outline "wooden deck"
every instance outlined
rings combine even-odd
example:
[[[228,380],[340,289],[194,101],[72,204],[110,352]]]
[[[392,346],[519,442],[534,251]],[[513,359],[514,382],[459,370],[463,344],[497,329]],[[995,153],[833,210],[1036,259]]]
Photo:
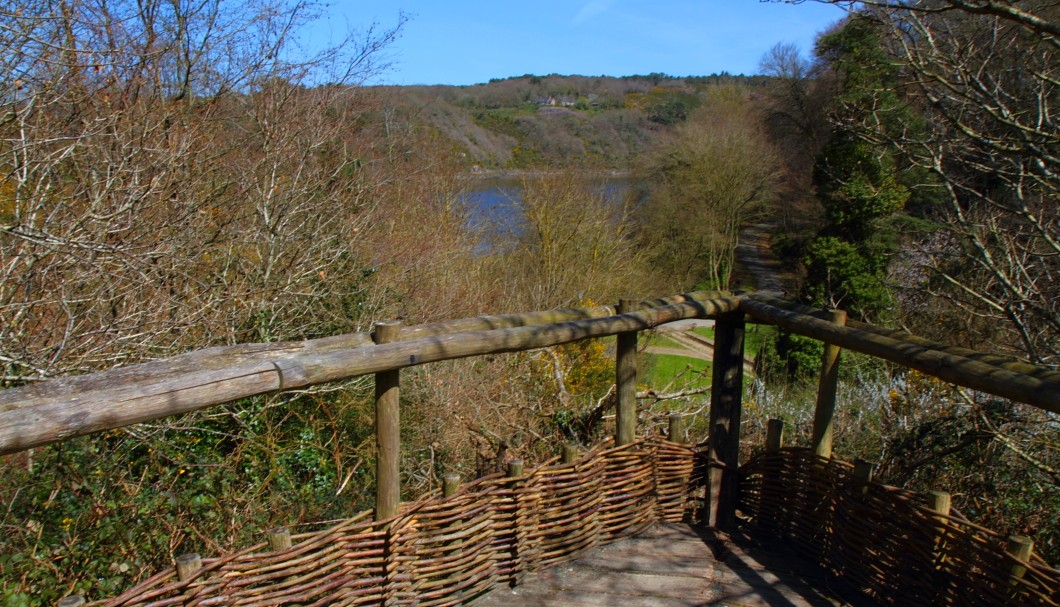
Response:
[[[696,607],[701,606],[734,607],[829,607],[853,604],[840,601],[826,591],[823,577],[816,568],[804,564],[785,550],[752,543],[745,535],[722,539],[711,531],[676,524],[656,525],[640,536],[601,548],[574,562],[531,574],[518,587],[497,589],[475,600],[473,607],[558,606],[573,607],[621,606],[626,607]]]

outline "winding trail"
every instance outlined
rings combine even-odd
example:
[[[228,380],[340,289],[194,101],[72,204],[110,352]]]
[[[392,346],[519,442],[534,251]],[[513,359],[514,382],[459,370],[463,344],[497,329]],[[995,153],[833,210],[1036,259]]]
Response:
[[[797,280],[793,273],[785,270],[770,247],[770,237],[776,225],[768,223],[760,223],[749,226],[740,232],[740,243],[736,246],[735,253],[738,267],[734,271],[734,282],[738,284],[753,283],[755,290],[773,292],[781,295],[795,293]],[[672,355],[711,361],[714,354],[713,340],[692,332],[693,328],[714,326],[712,320],[684,320],[660,326],[657,330],[678,346],[648,346],[645,351],[650,354]],[[749,356],[745,360],[745,371],[752,372],[755,358]]]
[[[747,227],[740,232],[738,244],[734,250],[738,266],[734,272],[735,284],[752,284],[756,290],[774,292],[782,296],[794,294],[797,277],[791,272],[786,270],[772,250],[770,243],[771,235],[777,226],[771,223],[759,223]]]

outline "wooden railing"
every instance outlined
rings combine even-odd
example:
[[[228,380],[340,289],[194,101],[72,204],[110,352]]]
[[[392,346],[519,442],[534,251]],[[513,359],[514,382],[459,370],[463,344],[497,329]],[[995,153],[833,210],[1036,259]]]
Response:
[[[246,564],[256,548],[209,562],[190,554],[177,558],[175,571],[159,573],[135,597],[127,593],[110,604],[131,605],[164,597],[163,603],[207,604],[221,600],[209,592],[242,593],[247,605],[283,602],[325,602],[330,587],[371,602],[389,602],[431,588],[431,604],[454,604],[472,595],[439,590],[440,579],[475,592],[524,570],[578,554],[583,547],[617,539],[653,521],[685,512],[693,501],[704,523],[723,528],[735,526],[740,505],[741,476],[739,467],[744,328],[747,321],[773,324],[835,346],[826,350],[814,428],[813,453],[826,461],[830,456],[838,347],[886,359],[962,386],[1060,413],[1060,373],[1005,358],[939,344],[900,332],[842,319],[843,314],[819,312],[759,294],[693,293],[646,301],[623,301],[621,305],[465,319],[412,327],[380,322],[373,333],[345,335],[309,341],[213,348],[136,366],[0,391],[0,453],[8,453],[68,438],[195,410],[247,397],[376,374],[377,495],[374,519],[355,519],[292,546],[288,538],[269,544],[277,554]],[[616,432],[612,443],[579,460],[573,455],[524,475],[521,467],[509,471],[509,480],[476,481],[474,492],[454,493],[456,485],[413,505],[401,505],[398,467],[400,369],[439,361],[538,348],[616,334]],[[699,448],[675,447],[675,441],[645,442],[636,440],[636,333],[688,317],[715,319],[715,352],[709,421],[710,439]],[[574,478],[587,484],[585,470],[606,470],[614,478],[636,479],[636,491],[625,482],[599,488],[594,497],[610,504],[604,518],[583,520],[598,531],[582,537],[568,520],[541,526],[548,517],[563,519],[564,503],[584,503],[589,497],[564,493]],[[322,546],[337,541],[360,556],[332,566],[346,573],[321,580],[304,571],[306,546]],[[464,557],[468,549],[492,546],[488,564]],[[435,540],[436,560],[411,554]],[[494,507],[476,510],[465,497],[473,494]],[[1026,550],[1019,555],[1021,565],[1039,568]],[[627,471],[613,466],[621,461],[640,462]],[[462,532],[444,529],[463,516]],[[449,509],[457,495],[465,495],[462,508]],[[570,549],[554,548],[541,558],[541,547],[556,544]],[[426,520],[445,522],[433,528]]]

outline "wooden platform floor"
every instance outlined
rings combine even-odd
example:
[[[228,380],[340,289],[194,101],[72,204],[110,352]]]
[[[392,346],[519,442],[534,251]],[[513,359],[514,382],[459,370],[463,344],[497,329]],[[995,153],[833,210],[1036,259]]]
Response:
[[[821,573],[778,547],[755,543],[745,536],[717,536],[710,531],[677,524],[656,525],[639,536],[603,547],[574,562],[531,574],[517,588],[498,588],[473,602],[474,607],[560,606],[571,607],[623,606],[634,607],[702,607],[828,607],[853,604],[840,601],[827,593]]]

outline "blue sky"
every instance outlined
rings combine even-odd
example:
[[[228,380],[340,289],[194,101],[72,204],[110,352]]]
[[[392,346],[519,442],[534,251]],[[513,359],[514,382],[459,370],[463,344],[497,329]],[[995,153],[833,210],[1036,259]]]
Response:
[[[761,56],[777,42],[795,42],[807,54],[811,49],[815,35],[844,15],[839,7],[811,2],[795,5],[749,0],[714,0],[688,1],[652,0],[537,0],[532,2],[440,0],[376,0],[370,3],[341,0],[329,10],[330,24],[322,24],[320,34],[326,36],[330,27],[338,34],[348,24],[356,29],[374,21],[385,27],[395,23],[400,10],[412,16],[401,37],[389,51],[395,66],[376,82],[390,84],[471,84],[528,73],[538,74],[625,75],[660,72],[676,76],[703,75],[724,71],[747,74],[756,73]]]

